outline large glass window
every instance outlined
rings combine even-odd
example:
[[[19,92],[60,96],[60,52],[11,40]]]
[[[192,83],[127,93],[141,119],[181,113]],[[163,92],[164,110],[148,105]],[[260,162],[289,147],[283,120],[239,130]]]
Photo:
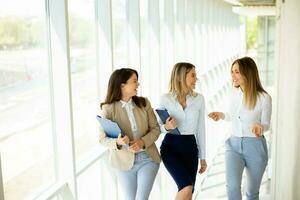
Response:
[[[126,0],[112,0],[112,9],[113,41],[113,52],[114,68],[128,67],[128,37],[127,30],[126,7]]]
[[[148,10],[148,0],[142,0],[139,2],[140,10],[140,29],[141,47],[140,45],[141,51],[141,59],[140,78],[140,82],[141,86],[140,87],[140,91],[142,91],[142,95],[147,96],[149,97],[150,93],[150,81],[149,77],[151,76],[150,73],[151,69],[150,68],[150,52],[149,43],[154,42],[154,41],[155,40],[151,41],[150,34],[151,29],[149,28],[148,15],[149,15]],[[152,68],[155,66],[151,66]]]
[[[0,143],[1,149],[2,171],[4,186],[4,194],[6,200],[18,200],[33,196],[39,193],[45,189],[55,181],[51,116],[49,80],[49,69],[47,51],[45,13],[45,2],[41,0],[17,1],[19,0],[0,0],[0,110]]]
[[[86,153],[92,150],[99,145],[97,137],[96,114],[99,109],[99,100],[97,99],[96,58],[95,31],[95,8],[93,0],[71,0],[68,2],[69,10],[69,28],[71,69],[72,91],[73,114],[74,124],[74,134],[75,140],[76,160],[80,159]]]

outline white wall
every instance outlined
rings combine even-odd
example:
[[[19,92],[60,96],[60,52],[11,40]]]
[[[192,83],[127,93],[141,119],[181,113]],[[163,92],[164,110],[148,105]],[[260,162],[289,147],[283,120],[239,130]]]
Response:
[[[277,99],[273,98],[273,104],[276,105],[274,114],[276,114],[275,127],[275,150],[274,169],[272,189],[272,199],[281,200],[293,200],[300,199],[300,175],[299,171],[300,167],[300,122],[300,105],[299,101],[300,97],[300,82],[299,78],[300,72],[300,0],[285,0],[285,4],[281,1],[277,1],[278,10],[279,12],[277,18],[278,27],[277,32],[277,61],[278,65],[276,70],[277,76],[276,81]]]

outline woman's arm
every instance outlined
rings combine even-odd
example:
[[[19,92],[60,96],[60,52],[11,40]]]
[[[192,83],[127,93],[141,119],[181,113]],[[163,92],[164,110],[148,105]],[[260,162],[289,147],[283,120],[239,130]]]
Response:
[[[199,173],[201,174],[205,172],[207,168],[206,157],[206,137],[205,118],[205,101],[203,96],[201,96],[201,100],[200,102],[201,104],[199,112],[198,122],[196,134],[196,138],[198,149],[198,157],[200,160],[200,166]]]
[[[201,106],[200,106],[198,122],[197,128],[196,135],[198,150],[199,151],[198,154],[199,159],[204,160],[206,157],[206,136],[205,119],[205,101],[203,96],[201,96]]]
[[[145,107],[147,114],[148,118],[148,122],[149,132],[144,135],[141,139],[143,140],[145,147],[146,148],[147,148],[153,144],[158,138],[160,133],[160,129],[155,115],[150,103],[148,99],[146,97],[146,107]]]
[[[271,97],[267,94],[265,94],[265,98],[262,106],[261,125],[263,126],[263,131],[267,131],[270,127],[271,116],[272,110],[272,101]]]
[[[267,94],[263,94],[266,95],[262,98],[264,98],[262,101],[262,107],[261,118],[259,124],[258,122],[253,124],[252,127],[252,132],[257,136],[255,137],[259,137],[266,131],[270,128],[270,124],[272,108],[272,102],[271,97]]]
[[[209,113],[208,117],[209,117],[215,121],[217,121],[221,119],[224,120],[225,118],[226,115],[227,117],[226,116],[227,120],[230,120],[229,114],[228,116],[225,114],[221,112],[215,112],[217,111]]]
[[[234,93],[232,93],[235,91],[231,91],[233,92],[229,95],[230,96],[229,101],[228,103],[227,101],[227,107],[225,104],[225,108],[226,112],[222,112],[216,111],[209,113],[208,117],[209,117],[215,121],[219,121],[221,119],[229,122],[230,120],[231,122],[231,116],[230,114],[232,109],[238,105],[234,105],[233,101],[234,99]]]

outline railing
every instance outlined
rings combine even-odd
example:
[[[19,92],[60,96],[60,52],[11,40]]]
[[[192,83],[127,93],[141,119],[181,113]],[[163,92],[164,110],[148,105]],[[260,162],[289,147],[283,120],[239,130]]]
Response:
[[[64,200],[75,200],[75,198],[72,193],[68,185],[70,181],[66,180],[61,180],[52,186],[35,198],[32,199],[37,200],[50,200],[55,197],[58,196],[60,197]],[[89,156],[85,158],[82,159],[78,165],[78,168],[76,172],[76,177],[80,176],[81,174],[87,170],[92,166],[98,161],[104,158],[108,153],[109,152],[105,149],[100,148],[102,149],[98,149],[94,150],[88,154]]]

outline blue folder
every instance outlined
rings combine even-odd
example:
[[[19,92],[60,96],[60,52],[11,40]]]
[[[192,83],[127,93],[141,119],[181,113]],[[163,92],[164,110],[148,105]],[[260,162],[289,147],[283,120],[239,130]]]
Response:
[[[170,116],[167,110],[165,109],[156,109],[156,111],[164,125],[166,122],[167,118],[171,117]],[[173,134],[180,135],[181,135],[179,130],[177,129],[179,128],[176,128],[169,131],[169,132]]]
[[[98,115],[96,117],[99,122],[101,125],[107,137],[112,138],[118,138],[119,134],[123,135],[121,130],[117,123],[108,119],[102,117]]]

